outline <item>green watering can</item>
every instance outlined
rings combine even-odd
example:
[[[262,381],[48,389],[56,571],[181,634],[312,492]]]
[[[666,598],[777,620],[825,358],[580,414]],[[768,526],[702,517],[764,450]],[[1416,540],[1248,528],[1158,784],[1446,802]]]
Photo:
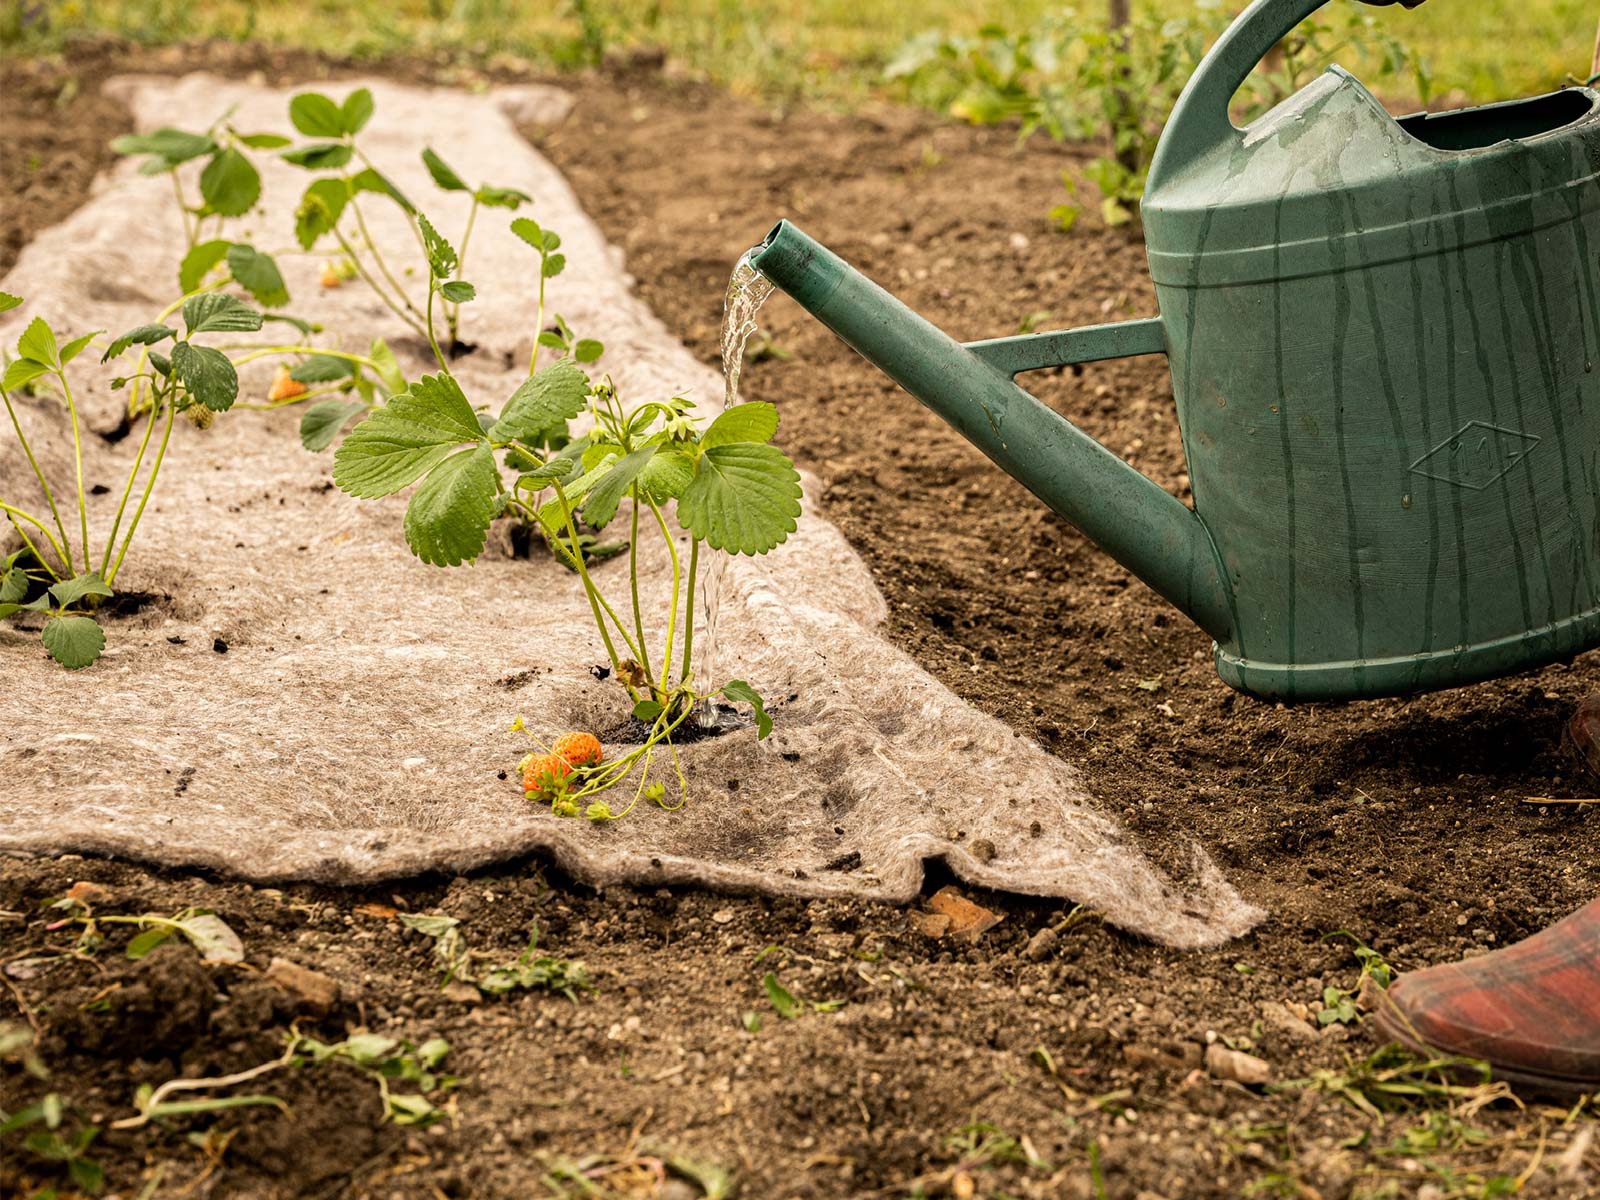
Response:
[[[1336,67],[1241,131],[1229,120],[1228,103],[1255,64],[1324,0],[1256,0],[1218,40],[1182,93],[1154,157],[1142,209],[1160,317],[959,345],[786,221],[750,256],[753,266],[1209,633],[1220,677],[1242,691],[1287,702],[1375,697],[1456,686],[1564,659],[1600,643],[1600,92],[1580,86],[1520,101],[1394,119],[1354,77]],[[1015,384],[1016,374],[1061,365],[1162,352],[1168,356],[1195,504],[1193,511]]]

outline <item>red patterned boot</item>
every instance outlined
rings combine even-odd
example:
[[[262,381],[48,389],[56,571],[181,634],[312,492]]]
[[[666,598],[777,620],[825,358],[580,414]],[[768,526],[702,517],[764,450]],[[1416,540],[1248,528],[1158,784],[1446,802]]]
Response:
[[[1374,1019],[1382,1034],[1416,1052],[1431,1051],[1488,1061],[1495,1077],[1531,1091],[1564,1098],[1600,1092],[1600,902],[1599,898],[1550,928],[1512,945],[1464,962],[1439,965],[1404,975],[1391,986]]]

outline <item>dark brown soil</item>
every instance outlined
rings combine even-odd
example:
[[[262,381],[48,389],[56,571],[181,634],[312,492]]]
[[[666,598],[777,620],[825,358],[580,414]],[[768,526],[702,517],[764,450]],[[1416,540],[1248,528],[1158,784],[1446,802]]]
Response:
[[[177,1075],[228,1074],[275,1057],[295,1006],[261,971],[280,956],[337,979],[340,1003],[299,1028],[332,1041],[355,1029],[452,1043],[453,1119],[421,1132],[385,1124],[370,1082],[340,1065],[275,1074],[259,1084],[293,1106],[186,1117],[131,1132],[103,1131],[91,1151],[125,1197],[162,1172],[154,1196],[694,1196],[685,1184],[627,1183],[656,1146],[720,1164],[755,1198],[942,1195],[1004,1197],[1475,1196],[1527,1170],[1526,1195],[1600,1196],[1593,1148],[1586,1183],[1554,1172],[1586,1117],[1508,1104],[1369,1119],[1329,1087],[1255,1091],[1193,1070],[1212,1036],[1255,1049],[1284,1081],[1348,1070],[1379,1047],[1364,1025],[1298,1026],[1263,1016],[1356,980],[1346,929],[1403,969],[1491,949],[1534,931],[1600,893],[1600,831],[1590,808],[1526,804],[1528,797],[1588,795],[1559,741],[1563,719],[1600,681],[1595,657],[1493,684],[1405,701],[1285,708],[1234,695],[1213,676],[1206,638],[781,297],[762,314],[772,340],[746,370],[746,396],[780,405],[783,445],[823,481],[818,501],[867,559],[891,605],[891,635],[957,692],[1085,768],[1093,790],[1164,862],[1180,866],[1196,838],[1271,916],[1256,935],[1212,953],[1182,954],[1135,942],[1089,920],[1035,959],[1028,940],[1061,914],[1042,902],[978,895],[1005,919],[971,943],[929,939],[894,908],[620,890],[598,895],[528,861],[469,877],[357,892],[256,888],[193,874],[81,859],[0,862],[0,961],[61,952],[73,933],[46,931],[39,906],[82,879],[106,886],[105,914],[213,907],[243,936],[246,964],[208,968],[182,943],[128,965],[119,926],[99,954],[5,977],[38,1028],[48,1084],[8,1063],[0,1106],[11,1112],[53,1088],[99,1126],[129,1114],[135,1087]],[[540,145],[567,172],[671,329],[710,362],[730,264],[780,216],[790,217],[961,339],[1009,333],[1028,317],[1053,327],[1154,312],[1139,242],[1088,217],[1067,237],[1044,216],[1078,152],[891,107],[852,116],[770,112],[700,87],[645,77],[576,80],[577,112]],[[30,234],[77,203],[125,119],[92,83],[112,70],[186,64],[295,77],[342,70],[245,46],[143,56],[101,46],[59,63],[2,67],[0,268]],[[1187,484],[1164,363],[1141,359],[1031,377],[1038,394],[1178,495]],[[596,987],[576,1002],[536,992],[481,1000],[441,986],[428,939],[402,928],[391,908],[450,913],[474,948],[510,960],[537,926],[542,953],[585,960]],[[591,1194],[554,1173],[600,1154],[638,1167]],[[838,1010],[782,1019],[761,986],[769,970],[806,1001],[843,1001]],[[52,1178],[52,1166],[5,1143],[12,1183]],[[407,77],[461,78],[448,64],[408,63]],[[1444,1144],[1395,1139],[1429,1121]]]

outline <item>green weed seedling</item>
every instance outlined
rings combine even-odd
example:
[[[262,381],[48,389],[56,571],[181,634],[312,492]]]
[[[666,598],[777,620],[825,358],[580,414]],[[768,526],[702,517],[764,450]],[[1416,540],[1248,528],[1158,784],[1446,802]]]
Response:
[[[100,1133],[99,1127],[82,1119],[73,1106],[59,1094],[51,1092],[35,1103],[10,1114],[0,1109],[0,1147],[13,1142],[34,1159],[64,1176],[74,1189],[97,1196],[104,1188],[104,1170],[87,1152]],[[56,1190],[48,1187],[32,1194],[36,1200],[56,1197]],[[9,1150],[3,1153],[13,1169],[18,1165]]]
[[[1342,930],[1325,935],[1322,940],[1327,941],[1337,938],[1348,938],[1353,944],[1352,952],[1360,964],[1360,973],[1355,983],[1349,988],[1332,985],[1324,987],[1317,1018],[1320,1025],[1343,1024],[1354,1024],[1363,1020],[1360,1005],[1362,991],[1368,980],[1379,989],[1386,989],[1393,980],[1394,971],[1381,955],[1347,931]]]
[[[181,936],[192,944],[205,961],[229,964],[242,963],[245,957],[244,946],[237,933],[212,910],[198,907],[185,908],[170,916],[152,913],[133,915],[108,915],[96,913],[86,901],[68,896],[52,902],[48,907],[67,914],[49,922],[45,929],[53,931],[73,926],[81,927],[77,948],[79,956],[92,956],[103,942],[102,925],[130,925],[139,929],[125,947],[126,958],[140,960],[172,938]]]
[[[442,970],[441,987],[456,981],[472,984],[486,994],[496,995],[518,990],[541,990],[559,994],[576,1003],[580,991],[592,990],[583,962],[536,954],[540,929],[535,925],[531,932],[528,944],[522,954],[512,962],[492,965],[480,972],[473,960],[491,957],[468,948],[458,919],[442,914],[407,914],[400,916],[402,925],[434,939],[434,956]]]

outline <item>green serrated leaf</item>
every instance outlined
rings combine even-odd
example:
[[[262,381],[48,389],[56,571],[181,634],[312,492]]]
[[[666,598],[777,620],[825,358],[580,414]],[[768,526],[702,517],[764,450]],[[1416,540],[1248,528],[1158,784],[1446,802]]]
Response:
[[[335,455],[334,482],[349,494],[370,499],[391,494],[421,478],[461,444],[480,442],[483,436],[474,412],[452,376],[442,375],[422,377],[363,420],[346,438]]]
[[[175,335],[177,331],[171,327],[163,324],[153,323],[140,326],[121,335],[114,340],[101,359],[103,363],[122,354],[133,344],[149,345],[157,343]]]
[[[508,400],[495,424],[487,433],[490,440],[500,442],[530,438],[578,415],[585,407],[590,389],[589,377],[574,363],[563,360],[546,366],[522,382]]]
[[[584,338],[578,341],[573,348],[572,354],[575,360],[580,363],[587,364],[597,361],[604,353],[604,344],[597,340]]]
[[[342,179],[323,179],[308,186],[296,211],[295,220],[296,237],[303,249],[310,250],[321,237],[334,230],[349,199],[350,189]]]
[[[331,170],[340,168],[349,163],[354,153],[350,146],[340,143],[316,143],[312,145],[282,152],[281,157],[285,162],[310,170]]]
[[[422,235],[430,269],[434,277],[439,280],[447,279],[454,271],[459,261],[456,252],[449,242],[441,236],[426,217],[419,213],[416,218]]]
[[[509,227],[512,233],[535,249],[543,253],[544,248],[543,239],[543,232],[538,223],[531,218],[521,217],[513,220]]]
[[[389,178],[373,168],[366,168],[350,178],[350,185],[353,191],[374,193],[387,196],[409,214],[415,214],[416,208]]]
[[[340,107],[340,119],[344,134],[352,136],[360,132],[368,122],[373,114],[375,105],[370,89],[363,87],[351,92],[345,99]]]
[[[186,253],[179,266],[179,282],[182,293],[187,295],[196,291],[210,272],[227,256],[232,243],[225,239],[214,239],[198,243]]]
[[[766,443],[774,436],[779,424],[779,416],[775,404],[757,401],[738,404],[722,412],[705,431],[699,443],[707,449],[718,446],[739,443]]]
[[[563,254],[551,254],[542,261],[542,273],[545,278],[551,278],[561,274],[565,267],[566,259]]]
[[[237,399],[238,379],[234,366],[225,354],[213,348],[196,345],[188,341],[180,341],[174,346],[171,356],[172,371],[195,399],[214,412],[226,411]]]
[[[290,145],[292,140],[279,134],[263,133],[244,135],[236,135],[241,143],[253,149],[279,149]]]
[[[335,138],[341,137],[346,131],[344,117],[338,105],[326,95],[315,92],[305,92],[295,96],[290,100],[289,113],[291,122],[298,131],[310,137]]]
[[[421,155],[422,160],[435,184],[443,190],[465,192],[471,190],[462,178],[431,148],[424,148]]]
[[[98,572],[86,572],[64,581],[52,585],[49,591],[51,598],[58,609],[63,609],[87,596],[108,597],[113,594],[112,590],[105,582]]]
[[[0,604],[14,605],[19,603],[26,594],[29,584],[29,577],[26,571],[20,567],[10,567],[0,574]]]
[[[43,317],[35,317],[24,330],[17,344],[17,353],[22,358],[31,360],[52,369],[60,366],[59,349],[55,334]]]
[[[22,297],[6,292],[0,290],[0,313],[6,312],[19,306],[24,302]]]
[[[0,379],[0,387],[9,392],[21,388],[35,379],[50,372],[50,368],[28,359],[16,359],[7,365],[3,375]]]
[[[314,354],[290,370],[289,375],[292,380],[306,384],[334,382],[351,376],[355,370],[355,365],[349,360],[339,356],[324,354]]]
[[[208,332],[246,332],[259,330],[263,323],[263,314],[232,296],[213,292],[190,297],[183,305],[182,312],[189,337]]]
[[[723,696],[730,700],[748,703],[752,706],[758,730],[758,741],[770,736],[773,726],[773,720],[766,712],[763,699],[749,684],[742,680],[730,680],[721,689]]]
[[[160,169],[165,170],[210,153],[216,149],[216,143],[211,137],[164,126],[147,134],[119,136],[111,142],[112,151],[125,155],[152,155],[160,164]]]
[[[695,462],[693,457],[681,451],[664,447],[649,462],[640,476],[640,485],[658,504],[681,496],[695,477]]]
[[[736,442],[707,449],[697,462],[696,476],[679,498],[678,517],[681,524],[713,548],[750,555],[763,554],[783,542],[796,528],[801,509],[799,476],[789,459],[775,446]]]
[[[589,493],[582,507],[582,513],[587,523],[596,530],[603,528],[613,519],[622,498],[660,447],[656,445],[647,445],[616,460],[609,472]]]
[[[404,527],[407,543],[418,558],[431,565],[452,566],[475,559],[484,549],[488,529],[493,518],[498,478],[492,447],[483,443],[471,451],[446,458],[430,471],[407,505]]]
[[[440,288],[441,295],[448,301],[458,304],[473,300],[476,296],[475,286],[468,282],[459,280],[454,280],[443,283]]]
[[[69,363],[83,351],[94,338],[106,330],[100,329],[76,337],[61,347],[60,352],[60,360],[63,366]]]
[[[258,251],[245,243],[230,245],[226,252],[226,258],[230,272],[236,282],[246,289],[258,303],[268,307],[277,307],[288,303],[290,297],[279,269],[272,256]]]
[[[42,642],[52,658],[66,668],[75,669],[86,667],[98,659],[105,644],[105,633],[92,618],[80,614],[52,618],[42,629]]]
[[[261,188],[260,176],[255,167],[240,151],[227,147],[214,154],[201,173],[199,184],[201,194],[210,211],[226,216],[240,216],[252,209],[259,200]]]
[[[633,718],[648,724],[655,722],[664,710],[664,706],[659,702],[652,700],[640,700],[635,705],[632,711]]]
[[[303,448],[315,452],[327,449],[351,417],[366,411],[368,406],[363,401],[328,398],[313,403],[305,410],[300,423],[299,432]]]
[[[487,207],[497,207],[515,211],[522,203],[532,203],[532,197],[517,189],[485,185],[476,190],[474,195],[478,202]]]

